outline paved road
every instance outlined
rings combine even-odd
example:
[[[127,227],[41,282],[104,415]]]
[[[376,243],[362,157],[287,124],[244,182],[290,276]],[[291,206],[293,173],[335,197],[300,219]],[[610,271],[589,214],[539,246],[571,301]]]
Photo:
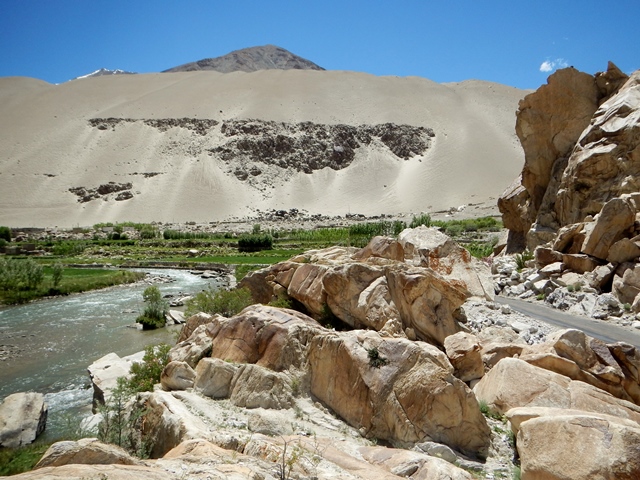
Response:
[[[598,338],[608,343],[613,343],[619,341],[625,342],[640,348],[640,330],[636,331],[630,331],[605,321],[592,319],[585,317],[567,314],[547,306],[535,303],[531,303],[515,298],[496,296],[496,300],[500,303],[509,305],[513,310],[538,319],[552,325],[564,328],[573,328],[581,330],[590,336]]]

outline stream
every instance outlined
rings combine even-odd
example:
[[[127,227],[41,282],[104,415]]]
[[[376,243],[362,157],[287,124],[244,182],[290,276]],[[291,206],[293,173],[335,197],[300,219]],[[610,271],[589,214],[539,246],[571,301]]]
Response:
[[[0,308],[0,400],[13,393],[31,391],[43,393],[49,408],[45,439],[55,439],[81,417],[89,414],[93,392],[86,368],[96,360],[112,351],[123,357],[141,351],[145,346],[165,342],[173,345],[181,326],[173,326],[151,331],[142,331],[135,328],[135,319],[144,309],[142,293],[149,283],[142,282],[134,284],[117,286],[101,290],[50,299],[46,299],[23,305]],[[221,287],[222,279],[204,279],[185,270],[164,269],[160,270],[140,269],[154,276],[170,276],[173,282],[156,284],[163,295],[195,294],[211,285],[215,288]]]

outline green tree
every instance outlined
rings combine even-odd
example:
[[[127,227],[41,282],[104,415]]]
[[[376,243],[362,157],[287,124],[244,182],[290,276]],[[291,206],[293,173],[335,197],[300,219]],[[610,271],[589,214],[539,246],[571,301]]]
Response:
[[[7,243],[11,241],[11,229],[8,227],[4,226],[0,226],[0,239],[4,239]]]
[[[162,298],[162,294],[157,286],[150,286],[145,289],[143,293],[143,299],[146,305],[143,314],[137,318],[137,321],[143,325],[143,329],[153,329],[165,326],[165,317],[168,312],[168,303]]]
[[[53,287],[57,289],[60,284],[63,275],[64,269],[61,263],[60,262],[56,262],[53,266],[52,271],[52,275]]]
[[[28,289],[35,289],[42,283],[44,276],[44,271],[42,266],[35,261],[31,259],[27,259],[23,266],[25,278]]]

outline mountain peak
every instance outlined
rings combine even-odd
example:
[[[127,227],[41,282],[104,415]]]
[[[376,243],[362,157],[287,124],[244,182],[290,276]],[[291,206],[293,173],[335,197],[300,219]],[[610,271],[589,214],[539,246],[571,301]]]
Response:
[[[135,72],[124,71],[120,69],[112,70],[104,68],[101,68],[89,74],[73,78],[72,80],[76,80],[81,79],[109,75],[135,74]]]
[[[205,59],[185,64],[168,69],[163,72],[184,72],[189,71],[212,70],[224,73],[239,71],[250,72],[269,69],[278,69],[287,70],[291,69],[314,70],[323,70],[325,69],[312,62],[296,55],[283,48],[273,45],[264,45],[237,50],[219,57]]]

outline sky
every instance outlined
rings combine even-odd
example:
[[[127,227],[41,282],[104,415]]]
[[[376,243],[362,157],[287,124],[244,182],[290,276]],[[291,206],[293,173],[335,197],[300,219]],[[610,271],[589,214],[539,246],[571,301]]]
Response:
[[[225,0],[0,0],[0,76],[29,76],[56,84],[101,68],[120,69],[141,73],[157,72],[188,62],[220,56],[241,48],[270,44],[280,46],[329,70],[350,70],[378,75],[419,76],[441,83],[476,79],[496,82],[520,88],[534,89],[542,85],[555,69],[570,66],[592,74],[606,69],[609,59],[627,74],[640,68],[640,0],[618,0],[614,2],[587,0],[441,0],[437,2],[425,0]]]

